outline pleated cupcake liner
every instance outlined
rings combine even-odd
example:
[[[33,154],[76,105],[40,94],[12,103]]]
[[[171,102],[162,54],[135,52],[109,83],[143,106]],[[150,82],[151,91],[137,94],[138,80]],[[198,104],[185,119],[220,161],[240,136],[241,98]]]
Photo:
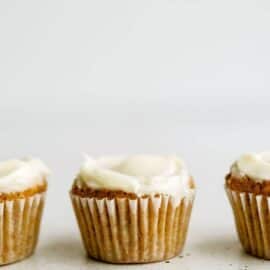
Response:
[[[38,239],[41,218],[45,199],[45,193],[39,193],[27,198],[0,202],[0,265],[12,263],[23,259],[29,256],[34,252]]]
[[[114,263],[142,263],[166,260],[175,256],[180,253],[185,242],[193,201],[193,196],[191,199],[183,198],[179,204],[175,205],[172,199],[167,196],[150,197],[137,199],[119,198],[112,199],[86,198],[71,194],[71,199],[78,223],[85,249],[89,256],[98,260]]]
[[[245,251],[246,252],[254,256],[270,260],[270,197],[262,195],[256,195],[252,193],[243,193],[226,188],[227,195],[231,204],[234,216],[236,226],[239,239]]]

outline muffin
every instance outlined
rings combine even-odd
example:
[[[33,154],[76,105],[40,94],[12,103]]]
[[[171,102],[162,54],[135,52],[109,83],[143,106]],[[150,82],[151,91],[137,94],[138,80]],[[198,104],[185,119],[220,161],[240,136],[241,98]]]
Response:
[[[265,152],[261,153],[243,154],[232,166],[230,172],[226,177],[226,189],[232,208],[239,239],[245,251],[254,256],[266,259],[270,259],[270,210],[269,206],[270,194],[270,152]]]
[[[19,160],[15,159],[2,162],[0,162],[0,265],[6,264],[21,260],[31,255],[34,251],[37,243],[41,218],[44,202],[45,193],[47,188],[46,178],[48,174],[48,169],[40,160],[34,159],[25,159]]]
[[[175,156],[162,156],[136,155],[128,157],[104,157],[97,159],[87,157],[74,181],[70,194],[84,246],[88,256],[98,260],[113,263],[145,263],[165,260],[173,257],[180,253],[183,247],[186,237],[195,192],[195,188],[192,178],[189,174],[183,161]]]

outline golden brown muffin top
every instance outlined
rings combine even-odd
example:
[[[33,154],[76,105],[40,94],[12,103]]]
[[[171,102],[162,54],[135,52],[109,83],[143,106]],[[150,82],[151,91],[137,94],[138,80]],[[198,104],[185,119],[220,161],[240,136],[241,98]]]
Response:
[[[27,198],[36,194],[45,192],[47,189],[47,182],[46,184],[45,180],[43,185],[37,185],[33,187],[28,189],[21,192],[2,193],[0,193],[0,202],[5,201],[7,201],[21,199]]]
[[[96,198],[100,198],[98,199],[106,198],[110,199],[117,198],[122,198],[137,199],[138,195],[134,193],[129,193],[124,191],[118,190],[99,189],[95,189],[91,188],[86,185],[81,187],[79,187],[74,183],[71,190],[71,194],[81,196],[79,197]],[[193,180],[194,179],[190,178],[189,185],[190,189],[195,189],[195,185]],[[151,196],[146,194],[139,197],[143,198]],[[158,198],[161,194],[155,194]]]
[[[258,182],[251,178],[245,175],[246,176],[235,176],[231,173],[229,173],[226,177],[226,187],[230,188],[232,190],[240,192],[245,192],[252,193],[257,195],[261,194],[262,195],[270,196],[270,180],[266,180]]]

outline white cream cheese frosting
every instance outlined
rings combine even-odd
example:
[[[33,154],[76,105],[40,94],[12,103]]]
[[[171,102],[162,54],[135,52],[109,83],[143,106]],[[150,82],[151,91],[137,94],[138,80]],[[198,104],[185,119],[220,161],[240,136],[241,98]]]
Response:
[[[86,156],[85,160],[75,181],[75,185],[79,187],[85,186],[96,189],[120,190],[130,193],[134,193],[138,196],[156,194],[164,194],[169,195],[177,199],[190,195],[195,191],[190,186],[190,175],[184,162],[180,159],[174,156],[162,156],[140,155],[134,155],[136,156],[124,157],[104,157],[96,159]]]
[[[37,159],[14,159],[0,162],[0,193],[21,192],[33,187],[37,185],[42,185],[49,174],[49,170],[46,166],[41,160]]]
[[[270,178],[270,152],[263,152],[261,153],[249,153],[242,155],[239,159],[235,161],[231,168],[231,172],[233,175],[240,176],[244,176],[244,175],[248,176],[258,182],[265,180],[269,180]]]

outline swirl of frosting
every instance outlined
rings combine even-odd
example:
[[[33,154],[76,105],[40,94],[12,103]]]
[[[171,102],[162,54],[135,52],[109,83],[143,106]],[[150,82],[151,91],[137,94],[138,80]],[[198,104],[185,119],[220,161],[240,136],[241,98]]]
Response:
[[[179,199],[190,194],[193,190],[190,186],[190,176],[184,162],[180,159],[174,156],[162,156],[140,155],[134,155],[136,156],[124,157],[105,157],[96,159],[86,156],[86,158],[75,181],[75,183],[79,188],[85,185],[93,189],[103,189],[124,191],[130,193],[134,193],[138,196],[156,194],[165,194]]]
[[[261,153],[250,153],[242,155],[232,166],[231,168],[231,172],[235,175],[242,176],[246,175],[255,180],[259,182],[265,180],[269,180],[270,178],[270,152],[263,152]]]
[[[37,159],[14,159],[0,162],[0,192],[3,193],[17,192],[21,192],[38,185],[43,185],[46,180],[46,177],[50,174],[49,170],[46,166],[41,160]]]

